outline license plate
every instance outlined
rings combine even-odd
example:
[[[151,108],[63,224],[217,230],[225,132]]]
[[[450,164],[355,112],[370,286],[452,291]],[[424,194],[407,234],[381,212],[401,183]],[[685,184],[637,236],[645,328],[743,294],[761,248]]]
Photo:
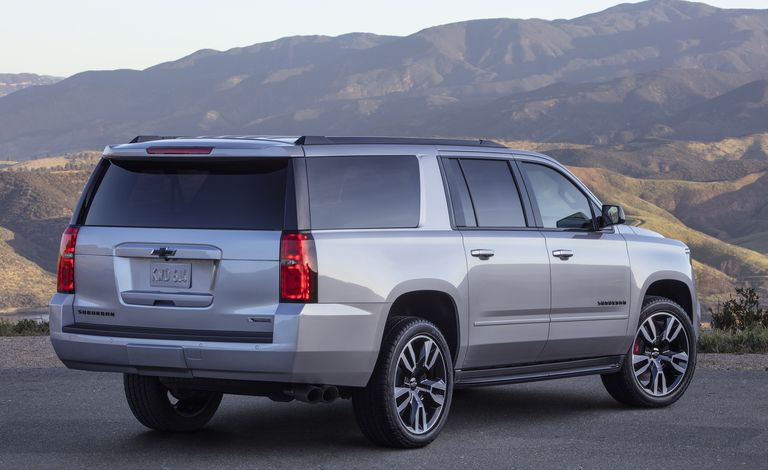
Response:
[[[190,288],[191,284],[191,264],[177,263],[150,263],[150,286],[159,287]]]

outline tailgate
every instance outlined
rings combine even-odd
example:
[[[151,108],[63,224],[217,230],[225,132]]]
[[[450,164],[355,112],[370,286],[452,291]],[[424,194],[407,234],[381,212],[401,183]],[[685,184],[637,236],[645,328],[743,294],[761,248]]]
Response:
[[[295,216],[295,210],[285,210],[293,201],[288,181],[292,176],[288,158],[261,158],[235,162],[200,159],[194,161],[157,158],[152,160],[105,162],[78,217],[79,231],[75,253],[75,280],[74,317],[77,328],[104,335],[154,338],[243,340],[256,342],[271,336],[274,314],[279,303],[279,261],[281,233],[286,224],[286,217]]]

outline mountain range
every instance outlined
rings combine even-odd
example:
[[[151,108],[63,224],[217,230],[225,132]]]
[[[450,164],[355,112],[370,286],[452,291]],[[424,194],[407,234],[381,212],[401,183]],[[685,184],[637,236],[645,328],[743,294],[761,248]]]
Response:
[[[31,86],[42,85],[49,85],[59,81],[63,78],[58,77],[28,73],[13,74],[7,73],[0,73],[0,97],[7,95],[11,93]]]
[[[20,89],[0,98],[0,254],[9,268],[0,272],[0,311],[43,306],[52,293],[59,236],[99,153],[92,151],[110,143],[127,142],[136,135],[294,134],[403,135],[494,138],[512,147],[544,151],[566,164],[606,202],[623,204],[632,222],[684,241],[691,247],[701,300],[712,307],[738,285],[751,284],[768,296],[768,10],[733,10],[677,0],[655,0],[623,5],[572,20],[487,19],[437,26],[403,37],[356,33],[336,37],[314,36],[291,37],[226,51],[202,50],[181,59],[141,70],[84,72],[51,84]]]
[[[291,37],[226,51],[201,50],[186,57],[146,69],[82,72],[52,85],[21,90],[0,99],[0,159],[19,159],[101,147],[106,143],[123,142],[138,134],[348,134],[468,136],[593,144],[618,144],[646,138],[717,140],[766,130],[768,75],[768,10],[733,10],[677,0],[654,0],[618,5],[601,12],[569,20],[509,19],[475,20],[433,27],[402,37],[356,33],[336,37],[314,36]]]

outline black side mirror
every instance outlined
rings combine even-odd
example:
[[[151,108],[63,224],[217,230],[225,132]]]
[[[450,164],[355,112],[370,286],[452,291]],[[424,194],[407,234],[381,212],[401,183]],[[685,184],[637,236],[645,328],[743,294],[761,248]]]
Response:
[[[600,222],[600,226],[603,227],[621,224],[625,224],[626,220],[624,211],[622,207],[617,205],[602,205],[602,214]]]

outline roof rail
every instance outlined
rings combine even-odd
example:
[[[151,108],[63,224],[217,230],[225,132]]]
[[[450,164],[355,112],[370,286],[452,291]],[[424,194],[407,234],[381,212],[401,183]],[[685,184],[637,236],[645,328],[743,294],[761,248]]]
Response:
[[[391,144],[424,145],[463,146],[506,148],[504,145],[488,140],[472,140],[432,138],[385,137],[337,137],[315,136],[302,136],[296,140],[295,145],[325,145],[348,144]]]
[[[128,143],[141,143],[150,141],[163,140],[177,139],[179,136],[166,136],[144,135],[138,135]]]

